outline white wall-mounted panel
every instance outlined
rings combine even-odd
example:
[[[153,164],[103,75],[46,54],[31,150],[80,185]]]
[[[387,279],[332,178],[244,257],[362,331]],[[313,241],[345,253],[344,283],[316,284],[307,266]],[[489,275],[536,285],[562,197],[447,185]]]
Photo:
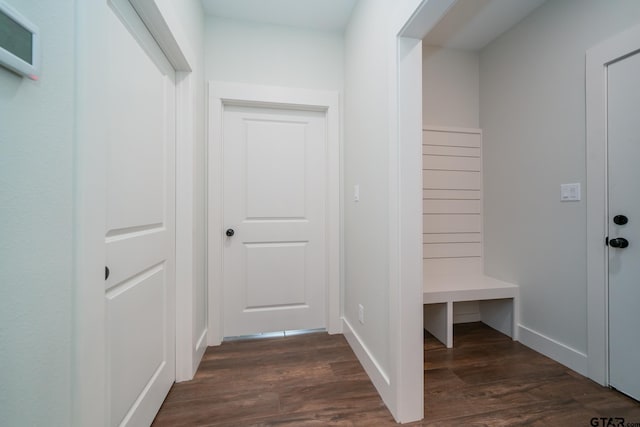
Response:
[[[432,170],[466,171],[481,171],[481,161],[480,157],[441,155],[423,155],[423,169]]]
[[[423,229],[424,233],[474,233],[481,232],[481,216],[477,214],[464,214],[458,215],[436,214],[425,214],[423,217]]]
[[[425,170],[423,173],[423,184],[425,189],[449,189],[472,190],[479,190],[481,187],[481,172],[453,171],[441,171]]]
[[[426,213],[455,214],[467,214],[471,213],[476,214],[480,214],[482,209],[482,204],[480,200],[438,200],[428,199],[423,201],[423,212]]]
[[[426,200],[481,200],[481,190],[450,190],[428,189],[423,189],[423,199]]]
[[[479,148],[481,144],[480,133],[453,132],[443,131],[434,131],[426,130],[423,134],[423,144],[440,146],[461,147],[472,147]]]
[[[481,243],[481,233],[477,233],[424,233],[423,237],[423,241],[425,244],[432,243]]]
[[[481,243],[431,243],[423,245],[423,256],[425,259],[434,258],[452,258],[475,257],[481,257]]]
[[[465,157],[473,157],[480,158],[481,152],[480,147],[458,147],[446,146],[423,144],[423,154],[426,155],[456,156]]]
[[[423,274],[426,281],[433,275],[440,276],[465,272],[482,273],[482,180],[481,135],[480,129],[435,127],[423,130],[423,258],[425,262],[429,261],[429,271]],[[475,260],[472,264],[468,265],[469,259]]]

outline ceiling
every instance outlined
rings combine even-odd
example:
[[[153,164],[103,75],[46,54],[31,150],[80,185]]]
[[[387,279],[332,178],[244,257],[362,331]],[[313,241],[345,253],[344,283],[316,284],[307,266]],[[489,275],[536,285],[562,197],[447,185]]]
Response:
[[[356,0],[202,0],[205,12],[209,15],[246,21],[250,21],[270,24],[290,26],[329,31],[343,31],[348,22]]]
[[[480,50],[500,35],[522,20],[526,16],[541,5],[546,0],[459,0],[444,17],[427,35],[423,40],[424,44],[474,51]]]
[[[480,50],[500,35],[522,20],[526,16],[541,5],[546,0],[458,0],[424,39],[424,44],[474,51]],[[357,0],[201,0],[207,15],[239,20],[328,31],[343,31],[347,24]]]

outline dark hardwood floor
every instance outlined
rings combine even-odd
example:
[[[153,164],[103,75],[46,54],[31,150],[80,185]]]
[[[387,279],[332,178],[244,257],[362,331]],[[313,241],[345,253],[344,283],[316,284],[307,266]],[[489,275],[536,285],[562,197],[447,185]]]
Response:
[[[351,426],[384,426],[396,424],[343,337],[317,333],[281,338],[229,342],[215,348],[209,348],[194,380],[174,385],[154,422],[153,426]],[[592,424],[591,418],[625,418],[625,424],[640,426],[640,404],[614,391],[604,388],[480,323],[455,325],[455,349],[447,349],[430,335],[425,335],[425,419],[410,426],[587,426],[608,424]]]

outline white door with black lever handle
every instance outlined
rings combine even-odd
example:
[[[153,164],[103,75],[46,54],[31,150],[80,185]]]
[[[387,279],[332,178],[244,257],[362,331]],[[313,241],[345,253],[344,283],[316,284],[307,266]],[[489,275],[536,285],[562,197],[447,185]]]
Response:
[[[608,266],[609,330],[609,382],[611,386],[636,399],[640,399],[640,197],[640,168],[640,135],[638,131],[640,96],[640,86],[637,81],[640,74],[640,54],[636,53],[608,66],[608,106],[608,142],[608,244],[609,262]]]

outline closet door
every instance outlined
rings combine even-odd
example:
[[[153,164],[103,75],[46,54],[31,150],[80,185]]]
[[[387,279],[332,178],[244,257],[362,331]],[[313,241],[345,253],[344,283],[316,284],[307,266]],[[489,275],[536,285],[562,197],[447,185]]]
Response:
[[[175,379],[175,72],[127,0],[112,0],[108,18],[109,46],[105,54],[107,67],[105,84],[108,89],[108,101],[105,107],[108,133],[106,220],[104,239],[106,254],[105,284],[108,412],[110,426],[135,426],[150,425]]]

